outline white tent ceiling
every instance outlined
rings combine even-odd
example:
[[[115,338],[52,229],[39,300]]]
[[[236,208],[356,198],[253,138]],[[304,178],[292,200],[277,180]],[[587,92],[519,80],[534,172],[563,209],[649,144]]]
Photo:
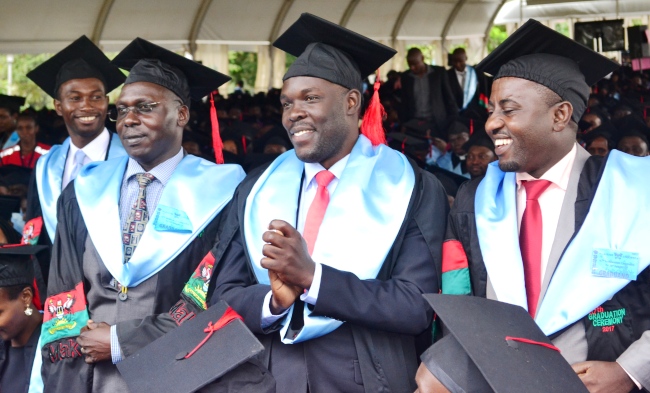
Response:
[[[0,53],[54,53],[84,33],[108,51],[118,51],[137,35],[173,49],[184,48],[193,51],[197,44],[223,44],[243,48],[269,44],[303,12],[310,12],[341,24],[370,37],[390,42],[396,40],[411,42],[442,40],[448,40],[484,37],[496,18],[497,23],[519,22],[521,15],[519,8],[520,0],[238,0],[39,0],[0,0],[0,27]],[[531,5],[525,6],[523,16],[545,19],[563,17],[569,15],[584,16],[642,14],[650,14],[650,0],[596,0],[567,2],[563,0],[527,0]]]

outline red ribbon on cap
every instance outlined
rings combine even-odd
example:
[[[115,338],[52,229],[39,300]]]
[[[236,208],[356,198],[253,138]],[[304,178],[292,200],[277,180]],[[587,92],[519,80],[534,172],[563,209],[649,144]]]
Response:
[[[550,344],[536,341],[524,338],[506,336],[505,339],[507,341],[513,341],[525,343],[529,344],[542,346],[556,351],[560,353],[560,349]]]
[[[210,320],[207,327],[203,331],[209,334],[189,353],[183,359],[188,359],[205,344],[215,331],[219,330],[236,319],[243,320],[243,318],[235,311],[229,306],[220,319],[213,324]]]

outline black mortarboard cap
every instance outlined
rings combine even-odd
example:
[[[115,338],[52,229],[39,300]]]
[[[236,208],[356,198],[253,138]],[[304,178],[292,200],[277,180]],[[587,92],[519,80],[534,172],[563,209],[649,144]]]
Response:
[[[204,332],[209,322],[216,323],[230,307],[225,302],[220,301],[142,349],[116,365],[132,393],[148,391],[178,393],[193,392],[219,378],[261,352],[265,348],[248,329],[241,320],[237,319],[216,331],[191,357],[184,359],[208,334]]]
[[[412,119],[402,124],[404,131],[409,134],[417,136],[424,137],[434,129],[435,131],[436,127],[432,122],[424,120]]]
[[[349,89],[361,89],[362,79],[372,73],[384,63],[395,55],[395,50],[336,24],[309,13],[304,13],[272,44],[278,48],[297,57],[284,76],[283,80],[298,76],[308,76],[320,78],[345,87]]]
[[[13,245],[0,246],[0,287],[5,287],[17,285],[29,285],[33,284],[34,278],[34,265],[31,258],[40,252],[47,248],[47,246]]]
[[[478,297],[451,295],[428,294],[424,296],[452,335],[452,340],[444,339],[434,345],[425,352],[421,358],[426,367],[452,392],[469,391],[493,391],[498,393],[515,392],[588,392],[585,387],[571,367],[557,350],[553,349],[551,342],[522,307]],[[526,343],[518,339],[529,340],[536,343]],[[490,389],[472,390],[482,386]],[[454,384],[444,382],[453,379]]]
[[[190,105],[190,99],[200,100],[223,84],[228,82],[231,78],[199,63],[168,50],[141,38],[136,38],[115,57],[112,62],[117,66],[130,71],[125,83],[148,82],[162,86],[175,93],[185,105]]]
[[[530,19],[476,66],[477,70],[493,75],[495,80],[504,77],[513,77],[526,79],[545,86],[573,105],[574,111],[572,119],[577,123],[585,110],[590,91],[589,87],[620,66],[618,64],[554,30],[543,25],[534,19]]]
[[[56,98],[60,86],[67,81],[74,79],[96,78],[103,82],[106,94],[112,91],[124,82],[125,76],[106,56],[87,36],[82,36],[26,75],[51,97]]]
[[[15,113],[19,112],[20,108],[25,102],[25,97],[16,96],[12,96],[0,94],[0,108],[7,108],[10,112]]]
[[[23,167],[16,165],[6,165],[1,167],[0,168],[0,181],[6,185],[11,186],[19,184],[28,185],[33,170],[30,168]]]
[[[469,152],[470,147],[475,146],[482,146],[487,148],[493,152],[495,148],[494,143],[484,130],[480,130],[475,132],[471,136],[469,140],[465,144],[463,147],[464,151]]]

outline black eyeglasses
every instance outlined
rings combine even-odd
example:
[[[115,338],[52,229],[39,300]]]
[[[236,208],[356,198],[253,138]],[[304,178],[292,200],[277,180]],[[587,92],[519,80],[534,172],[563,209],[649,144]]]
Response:
[[[110,109],[108,114],[111,121],[115,122],[121,120],[127,116],[130,111],[133,111],[136,116],[151,113],[155,107],[162,102],[152,102],[150,103],[140,103],[136,105],[127,107],[125,106],[119,106],[115,108]]]

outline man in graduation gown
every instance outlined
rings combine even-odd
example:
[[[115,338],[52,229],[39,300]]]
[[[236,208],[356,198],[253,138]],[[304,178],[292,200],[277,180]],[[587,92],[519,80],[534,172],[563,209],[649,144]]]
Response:
[[[62,117],[69,135],[61,145],[52,146],[48,154],[38,161],[29,187],[26,219],[39,221],[33,227],[43,228],[38,235],[38,244],[49,244],[53,241],[57,225],[56,204],[62,191],[76,177],[82,166],[94,161],[100,161],[126,155],[119,138],[104,127],[108,108],[108,93],[123,83],[125,78],[118,67],[111,64],[109,59],[87,37],[82,36],[48,60],[27,74],[29,78],[54,99],[54,106],[58,115]]]
[[[43,373],[45,391],[104,392],[128,391],[114,364],[122,358],[116,323],[170,310],[186,280],[213,244],[219,223],[219,213],[231,198],[244,173],[238,165],[217,165],[185,153],[181,147],[183,129],[189,120],[190,98],[198,100],[227,81],[228,77],[165,49],[138,38],[131,43],[113,60],[115,64],[130,71],[111,117],[117,121],[117,130],[128,156],[90,164],[83,168],[71,186],[65,189],[58,203],[58,227],[54,244],[42,337]]]
[[[16,126],[20,139],[18,144],[10,148],[0,151],[0,162],[2,166],[13,165],[33,169],[38,159],[49,152],[50,146],[36,141],[36,138],[39,128],[35,118],[31,115],[27,114],[22,114],[17,117]]]
[[[273,45],[298,57],[285,75],[281,97],[283,121],[295,149],[282,155],[265,168],[252,172],[237,190],[229,219],[236,230],[221,236],[223,255],[213,255],[216,263],[211,282],[211,302],[223,299],[242,315],[248,327],[259,336],[266,349],[262,359],[276,379],[278,392],[344,392],[413,391],[417,363],[415,337],[427,330],[432,318],[420,293],[438,291],[438,268],[447,204],[444,190],[432,175],[421,170],[400,153],[382,144],[381,120],[366,116],[360,136],[358,128],[362,77],[372,72],[393,55],[393,50],[316,16],[304,13]],[[367,113],[379,113],[379,108],[371,103]]]
[[[457,105],[460,110],[460,116],[467,115],[467,117],[483,119],[487,118],[486,101],[489,94],[488,80],[482,72],[477,72],[474,67],[467,65],[467,55],[464,48],[456,48],[450,56],[450,64],[451,68],[447,71],[451,90]]]
[[[482,296],[522,306],[527,309],[545,334],[549,336],[591,391],[625,392],[638,387],[650,388],[650,318],[647,313],[650,253],[647,246],[650,205],[647,178],[650,161],[613,151],[606,158],[592,157],[575,142],[577,123],[586,107],[591,85],[616,68],[616,64],[531,19],[477,66],[496,77],[490,99],[490,113],[486,130],[495,143],[498,162],[490,164],[485,177],[465,184],[459,191],[448,221],[447,239],[443,246],[443,293]]]

